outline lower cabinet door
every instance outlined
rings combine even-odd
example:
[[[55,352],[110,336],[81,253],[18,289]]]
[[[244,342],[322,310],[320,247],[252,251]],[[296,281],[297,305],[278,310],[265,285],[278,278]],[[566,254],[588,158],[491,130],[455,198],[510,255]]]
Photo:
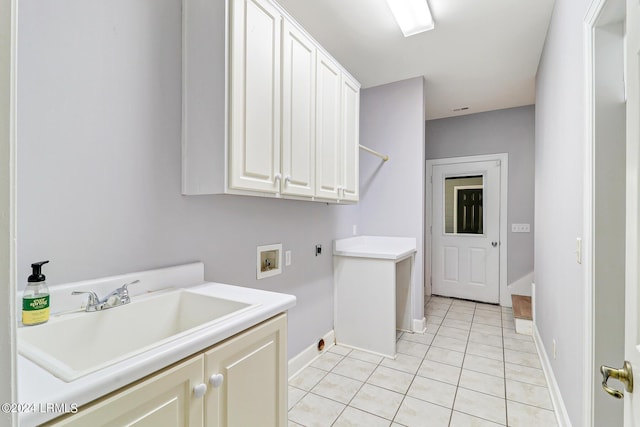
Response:
[[[96,427],[100,426],[119,427],[125,426],[146,427],[199,427],[203,425],[203,397],[196,397],[194,387],[202,384],[204,361],[204,357],[200,355],[165,370],[122,391],[98,401],[85,407],[81,407],[77,413],[49,424],[53,426]]]
[[[213,349],[205,353],[205,379],[208,383],[209,389],[205,399],[205,425],[211,427],[285,427],[287,423],[286,315],[282,314],[255,327],[245,333],[230,339]]]

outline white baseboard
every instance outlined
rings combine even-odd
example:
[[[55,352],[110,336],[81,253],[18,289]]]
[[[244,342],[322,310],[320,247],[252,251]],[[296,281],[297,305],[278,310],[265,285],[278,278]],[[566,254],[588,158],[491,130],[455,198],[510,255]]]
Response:
[[[549,360],[537,328],[534,322],[533,327],[533,337],[541,361],[542,367],[548,386],[558,425],[561,427],[572,427],[563,399]]]
[[[415,333],[425,333],[426,329],[426,318],[424,317],[421,319],[413,319],[412,331]]]
[[[317,343],[313,343],[288,361],[288,380],[292,378],[309,365],[318,357],[330,348],[335,345],[335,335],[333,330],[331,330],[322,337],[325,343],[324,351],[318,351],[317,347]]]
[[[514,320],[516,333],[532,336],[530,335],[533,335],[533,324],[532,320],[515,318]]]

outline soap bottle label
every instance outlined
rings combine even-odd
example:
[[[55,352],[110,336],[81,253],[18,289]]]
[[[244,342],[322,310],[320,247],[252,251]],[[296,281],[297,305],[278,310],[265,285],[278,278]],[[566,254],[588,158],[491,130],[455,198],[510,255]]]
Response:
[[[25,325],[32,325],[46,322],[49,318],[50,311],[49,304],[49,295],[44,296],[40,296],[32,298],[23,298],[22,323]]]

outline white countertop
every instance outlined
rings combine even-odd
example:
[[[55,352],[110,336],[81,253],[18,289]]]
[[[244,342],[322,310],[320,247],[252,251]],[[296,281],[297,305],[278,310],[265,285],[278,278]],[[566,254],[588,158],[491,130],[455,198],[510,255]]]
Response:
[[[356,236],[356,237],[334,240],[333,256],[357,257],[400,261],[416,253],[417,248],[416,239],[407,237],[369,236]]]
[[[22,404],[34,404],[35,410],[27,411],[20,414],[20,426],[25,427],[37,425],[63,414],[45,411],[46,404],[61,404],[81,406],[193,354],[194,354],[295,306],[296,297],[289,295],[212,282],[205,282],[198,285],[187,287],[192,292],[254,304],[255,306],[211,327],[198,329],[191,333],[120,362],[70,382],[63,381],[21,355],[18,356],[18,402]],[[200,267],[200,263],[192,265]]]

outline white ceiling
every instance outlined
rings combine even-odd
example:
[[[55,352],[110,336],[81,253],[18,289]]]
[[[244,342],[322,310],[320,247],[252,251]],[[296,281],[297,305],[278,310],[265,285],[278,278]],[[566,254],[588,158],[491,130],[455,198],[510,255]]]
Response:
[[[532,104],[535,102],[535,77],[553,6],[554,0],[428,0],[435,22],[435,30],[404,38],[385,0],[276,0],[366,88],[422,75],[426,78],[426,118],[433,119]],[[451,110],[461,107],[470,107],[460,113]]]

